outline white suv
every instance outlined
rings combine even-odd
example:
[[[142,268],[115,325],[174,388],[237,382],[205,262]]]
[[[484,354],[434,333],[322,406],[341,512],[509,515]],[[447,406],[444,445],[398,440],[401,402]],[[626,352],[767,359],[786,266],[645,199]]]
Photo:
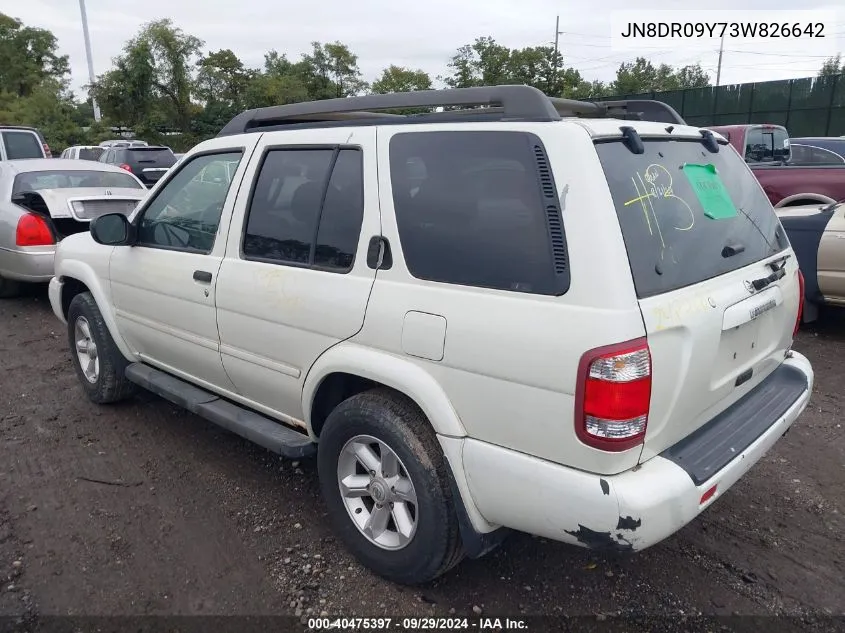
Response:
[[[597,104],[551,99],[529,86],[502,86],[349,98],[247,111],[186,155],[130,217],[108,214],[59,244],[50,297],[56,315],[67,323],[71,351],[83,389],[97,404],[118,401],[142,386],[279,454],[295,458],[315,453],[325,502],[334,528],[358,558],[377,573],[403,584],[430,581],[466,556],[480,557],[513,529],[592,548],[639,551],[674,533],[722,495],[786,432],[807,405],[814,377],[808,360],[791,349],[802,303],[802,279],[789,242],[764,193],[741,157],[718,135],[687,126],[670,108],[628,103]],[[379,109],[452,108],[418,115],[376,114]],[[636,120],[640,111],[667,115],[662,122]],[[221,173],[236,163],[231,178],[206,178],[210,167]]]

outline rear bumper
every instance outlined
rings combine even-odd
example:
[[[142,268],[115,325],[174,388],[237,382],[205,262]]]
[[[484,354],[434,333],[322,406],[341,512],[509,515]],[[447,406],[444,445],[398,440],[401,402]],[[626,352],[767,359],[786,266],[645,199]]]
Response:
[[[35,251],[14,250],[0,247],[0,276],[12,280],[34,283],[46,283],[53,277],[54,268],[55,249]]]
[[[466,440],[463,452],[463,465],[469,493],[479,512],[489,523],[591,548],[624,551],[641,550],[659,542],[682,528],[722,495],[754,465],[785,433],[806,407],[812,392],[813,372],[810,363],[800,354],[794,353],[783,365],[801,374],[806,380],[796,399],[772,419],[763,432],[741,450],[737,450],[734,457],[705,480],[696,483],[692,475],[675,461],[664,456],[655,457],[633,469],[614,476],[602,476],[572,469],[476,440]],[[717,491],[702,504],[702,495],[715,486]]]

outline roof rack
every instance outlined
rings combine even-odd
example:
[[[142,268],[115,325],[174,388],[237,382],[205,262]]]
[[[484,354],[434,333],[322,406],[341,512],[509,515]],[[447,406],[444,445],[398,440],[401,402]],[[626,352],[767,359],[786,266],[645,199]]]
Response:
[[[389,122],[424,122],[465,115],[497,120],[522,121],[555,121],[567,116],[641,118],[683,124],[683,119],[668,105],[655,101],[635,101],[591,102],[549,97],[536,88],[525,85],[501,85],[492,86],[377,94],[306,102],[248,110],[234,117],[219,133],[219,137],[293,124],[329,124]],[[387,110],[436,107],[451,108],[463,107],[463,110],[403,115],[383,112]]]

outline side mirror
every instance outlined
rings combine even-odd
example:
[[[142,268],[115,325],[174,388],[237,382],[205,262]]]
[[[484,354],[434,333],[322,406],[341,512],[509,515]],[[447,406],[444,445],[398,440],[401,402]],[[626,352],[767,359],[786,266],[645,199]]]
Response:
[[[129,222],[127,217],[120,213],[110,213],[98,217],[91,221],[89,230],[93,238],[97,243],[110,246],[129,245],[132,243],[133,227]]]

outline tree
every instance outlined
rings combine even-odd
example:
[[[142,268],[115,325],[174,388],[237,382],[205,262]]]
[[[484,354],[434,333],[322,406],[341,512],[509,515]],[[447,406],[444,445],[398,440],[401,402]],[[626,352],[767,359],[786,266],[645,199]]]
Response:
[[[339,42],[323,44],[319,42],[312,42],[312,53],[302,55],[301,61],[293,65],[292,71],[305,84],[310,98],[315,100],[351,96],[359,94],[369,86],[361,78],[361,72],[358,66],[358,56],[352,53],[347,46]]]
[[[379,78],[372,83],[371,90],[373,93],[382,94],[432,89],[432,81],[429,75],[423,70],[415,70],[394,65],[392,65],[383,70]]]
[[[92,88],[92,93],[109,117],[118,122],[148,131],[161,127],[175,127],[183,131],[189,130],[194,109],[191,99],[194,86],[193,68],[203,43],[199,38],[185,33],[167,18],[146,24],[135,38],[130,39],[124,47],[123,54],[114,59],[114,69],[101,76]]]
[[[521,49],[511,49],[499,44],[491,37],[476,38],[475,43],[461,46],[448,63],[448,67],[452,70],[452,74],[440,79],[448,85],[455,88],[485,85],[519,84],[533,86],[552,96],[571,96],[584,81],[579,72],[565,66],[563,57],[550,46],[528,47]]]
[[[19,97],[28,97],[40,86],[52,80],[51,86],[57,86],[61,89],[66,88],[69,69],[68,56],[56,54],[58,47],[56,38],[49,30],[24,26],[21,21],[0,13],[0,92],[7,92]]]
[[[842,62],[841,53],[829,58],[823,63],[818,75],[821,77],[836,75],[845,73],[845,66]]]
[[[207,54],[197,62],[198,71],[196,81],[196,97],[205,104],[216,103],[235,109],[239,108],[243,100],[248,83],[255,73],[246,69],[240,59],[229,48]]]
[[[667,64],[662,64],[655,66],[647,59],[638,56],[634,62],[622,63],[617,71],[617,76],[611,87],[612,92],[617,95],[629,95],[650,92],[659,92],[689,88],[702,87],[710,85],[709,77],[698,64],[686,66],[676,71],[673,67]]]

